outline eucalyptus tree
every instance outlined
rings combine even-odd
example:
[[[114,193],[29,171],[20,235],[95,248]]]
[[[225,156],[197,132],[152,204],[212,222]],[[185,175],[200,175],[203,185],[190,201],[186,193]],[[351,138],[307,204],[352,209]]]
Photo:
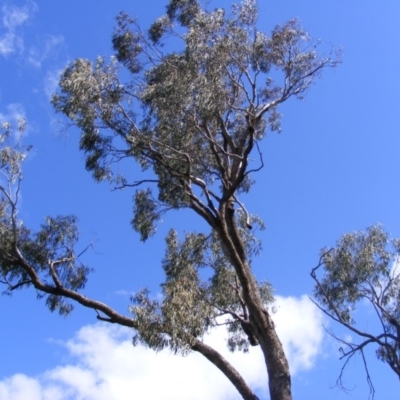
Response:
[[[393,239],[384,231],[380,225],[375,225],[366,230],[344,235],[333,248],[323,249],[319,264],[312,270],[311,274],[315,282],[315,297],[321,310],[332,319],[344,327],[359,340],[340,338],[334,335],[340,342],[341,358],[345,360],[344,366],[338,380],[340,386],[344,368],[350,359],[357,354],[361,354],[366,368],[367,376],[371,391],[374,391],[364,352],[367,347],[376,346],[376,356],[390,367],[393,372],[400,378],[400,267],[400,239]],[[363,310],[363,315],[369,308],[370,322],[367,327],[362,327],[356,312],[358,306]],[[375,315],[375,323],[371,322]]]
[[[116,54],[108,61],[100,56],[94,63],[85,59],[76,59],[61,75],[58,91],[51,100],[56,110],[66,116],[80,131],[80,148],[86,155],[86,167],[97,181],[109,180],[116,188],[134,188],[132,225],[144,241],[156,232],[157,223],[166,211],[188,209],[207,224],[208,229],[203,233],[191,232],[180,240],[176,231],[171,229],[166,239],[166,252],[163,263],[166,278],[162,286],[163,300],[155,300],[146,289],[134,295],[130,317],[120,314],[103,303],[89,299],[80,293],[86,281],[89,270],[73,249],[78,239],[74,217],[49,218],[38,233],[32,233],[17,218],[15,192],[3,188],[3,227],[1,231],[1,272],[9,292],[21,287],[32,286],[46,299],[49,308],[64,314],[71,311],[73,301],[96,310],[98,319],[135,328],[134,342],[140,342],[156,350],[168,347],[179,353],[199,352],[224,373],[246,400],[258,398],[241,376],[218,352],[203,342],[204,334],[220,323],[226,324],[229,334],[228,345],[231,350],[247,350],[249,345],[260,347],[264,356],[271,400],[288,400],[292,398],[289,365],[267,306],[272,299],[270,284],[258,282],[251,270],[252,259],[260,248],[252,227],[263,223],[245,208],[241,199],[254,185],[253,175],[264,167],[259,144],[267,130],[279,131],[279,105],[291,98],[301,98],[323,69],[337,65],[336,57],[317,55],[316,44],[294,19],[276,27],[269,36],[257,30],[258,9],[255,0],[245,0],[228,12],[222,9],[206,10],[195,0],[170,0],[165,15],[157,19],[147,31],[142,31],[136,20],[123,13],[117,17],[117,26],[111,40]],[[141,177],[118,175],[118,164],[133,159],[142,169]],[[9,182],[20,183],[18,175]],[[208,275],[199,272],[207,268]]]

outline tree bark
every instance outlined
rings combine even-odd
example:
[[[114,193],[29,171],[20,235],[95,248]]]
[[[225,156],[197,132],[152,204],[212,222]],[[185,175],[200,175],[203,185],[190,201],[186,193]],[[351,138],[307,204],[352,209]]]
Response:
[[[271,400],[292,400],[291,387],[291,379],[289,367],[282,345],[276,333],[274,324],[269,313],[265,310],[260,310],[264,317],[259,321],[255,321],[256,331],[260,333],[256,334],[263,352],[268,374],[269,382],[268,382]],[[254,314],[252,314],[250,319],[255,319]]]
[[[232,209],[227,202],[221,205],[220,212],[221,217],[218,231],[226,254],[230,260],[235,269],[243,291],[243,298],[249,312],[249,318],[261,347],[264,357],[268,374],[268,382],[271,400],[292,400],[291,387],[291,381],[289,365],[284,352],[283,347],[276,333],[274,324],[270,315],[266,309],[261,299],[257,283],[251,271],[243,244],[238,233]]]

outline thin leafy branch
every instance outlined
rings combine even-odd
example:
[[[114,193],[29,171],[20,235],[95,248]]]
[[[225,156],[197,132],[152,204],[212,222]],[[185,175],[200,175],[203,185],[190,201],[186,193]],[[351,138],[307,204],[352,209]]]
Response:
[[[328,317],[342,326],[361,340],[356,344],[333,335],[341,344],[341,358],[346,359],[338,380],[341,381],[344,368],[355,354],[361,354],[366,369],[368,385],[372,396],[374,392],[373,386],[366,362],[364,349],[371,346],[376,345],[376,356],[390,367],[395,374],[400,378],[400,307],[399,303],[400,277],[398,265],[400,252],[400,241],[396,239],[391,239],[379,224],[369,228],[364,232],[357,232],[345,235],[339,240],[336,247],[322,250],[320,260],[317,266],[312,269],[311,276],[315,282],[315,303]],[[357,324],[355,311],[358,307],[370,307],[376,319],[376,323],[373,328],[361,329]]]

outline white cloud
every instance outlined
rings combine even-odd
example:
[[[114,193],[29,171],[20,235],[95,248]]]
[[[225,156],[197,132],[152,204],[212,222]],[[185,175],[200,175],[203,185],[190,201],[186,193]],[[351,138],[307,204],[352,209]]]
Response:
[[[275,306],[277,310],[274,319],[277,331],[288,355],[290,365],[292,374],[302,370],[311,368],[313,365],[322,345],[322,341],[324,336],[324,331],[322,325],[322,312],[312,303],[307,295],[304,295],[299,298],[277,296]]]
[[[8,105],[7,104],[5,113],[0,112],[0,127],[3,123],[7,122],[10,123],[12,127],[17,127],[19,126],[19,122],[23,120],[26,120],[26,115],[24,107],[19,103],[12,103]]]
[[[136,398],[167,400],[234,399],[240,398],[233,387],[220,371],[199,354],[192,353],[185,357],[177,356],[168,351],[156,353],[142,346],[133,347],[131,343],[132,331],[122,327],[96,324],[83,327],[65,346],[73,361],[65,365],[58,366],[34,378],[19,374],[11,377],[0,382],[0,399],[5,400],[45,399],[60,400],[80,399],[91,400],[122,400]],[[312,367],[321,345],[323,333],[321,325],[321,315],[305,295],[299,299],[278,297],[277,302],[277,311],[274,316],[277,328],[291,364],[293,374]],[[261,393],[266,393],[266,377],[264,361],[259,348],[251,348],[249,354],[231,353],[227,350],[224,340],[225,332],[222,328],[215,331],[206,338],[206,342],[219,350],[239,371],[250,385]]]
[[[22,104],[18,103],[11,103],[6,106],[5,112],[0,112],[0,128],[4,128],[3,124],[7,124],[11,129],[13,139],[18,142],[22,137],[26,137],[32,129],[32,125],[27,123],[26,114],[25,110]],[[20,196],[20,206],[23,199]]]
[[[61,69],[55,69],[47,71],[47,72],[44,79],[44,91],[48,99],[51,99],[57,88],[59,81],[60,76],[64,69],[60,68]]]
[[[38,47],[34,46],[29,49],[29,54],[27,59],[28,63],[32,65],[37,68],[40,68],[45,60],[54,50],[63,44],[64,39],[61,35],[55,36],[50,35],[44,40],[44,44]]]
[[[25,399],[34,400],[66,400],[67,398],[61,388],[50,385],[45,387],[36,379],[28,377],[22,374],[18,374],[6,379],[0,383],[0,399],[9,400],[21,400]]]
[[[27,7],[18,7],[11,5],[4,5],[2,8],[3,16],[2,21],[4,27],[11,31],[15,30],[18,26],[23,24],[29,17],[29,11]]]
[[[4,56],[6,56],[18,50],[22,50],[23,46],[23,43],[21,38],[16,36],[13,32],[7,32],[7,33],[1,36],[0,39],[0,54]]]
[[[37,9],[36,3],[28,2],[25,6],[19,7],[12,5],[5,5],[1,8],[2,14],[2,24],[5,29],[5,33],[0,36],[0,55],[6,56],[15,52],[20,52],[24,49],[23,37],[17,32],[19,27],[24,24]]]
[[[29,47],[29,49],[25,50],[24,35],[23,26],[32,16],[38,9],[37,5],[33,1],[28,1],[25,6],[5,5],[1,8],[2,17],[1,24],[5,33],[0,34],[0,54],[6,57],[13,53],[23,54],[26,58],[27,63],[39,69],[45,60],[58,48],[63,44],[64,38],[60,35],[48,35],[44,37],[35,38],[37,43]]]

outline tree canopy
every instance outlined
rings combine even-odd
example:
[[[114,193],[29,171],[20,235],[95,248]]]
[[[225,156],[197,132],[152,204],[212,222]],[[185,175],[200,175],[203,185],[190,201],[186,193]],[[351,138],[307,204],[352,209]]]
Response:
[[[376,345],[376,354],[379,359],[388,365],[395,374],[400,377],[400,277],[399,265],[400,247],[400,240],[391,238],[380,225],[375,225],[366,230],[344,235],[334,248],[323,248],[319,264],[313,269],[311,274],[315,282],[315,297],[320,307],[326,315],[346,328],[360,339],[358,343],[351,339],[345,339],[337,338],[341,344],[340,350],[345,361],[344,367],[354,355],[361,352],[366,368],[368,381],[372,392],[374,392],[372,381],[369,375],[364,355],[364,351],[367,346]],[[372,315],[378,323],[372,324],[372,317],[368,328],[362,327],[357,322],[356,307],[370,309]],[[337,380],[342,387],[342,373]]]
[[[292,399],[289,366],[267,305],[273,300],[269,282],[258,282],[251,269],[252,258],[260,251],[260,243],[254,235],[255,227],[263,228],[262,221],[246,209],[241,199],[255,183],[254,176],[264,165],[259,143],[268,131],[280,132],[279,105],[291,98],[301,99],[324,68],[337,66],[338,54],[319,55],[317,45],[294,19],[276,27],[270,35],[257,31],[257,1],[247,0],[232,6],[231,12],[221,9],[206,11],[196,0],[170,0],[165,15],[155,21],[147,31],[143,31],[136,20],[123,13],[119,14],[112,42],[115,54],[110,60],[100,57],[93,63],[85,59],[77,59],[61,74],[58,91],[52,101],[56,111],[65,115],[80,131],[80,148],[86,156],[86,167],[97,181],[109,180],[115,188],[134,188],[132,225],[144,242],[154,233],[161,216],[170,210],[189,209],[207,223],[208,231],[190,232],[180,239],[176,230],[171,230],[166,237],[166,252],[162,264],[166,278],[162,285],[163,299],[157,300],[145,289],[132,298],[131,316],[124,316],[103,303],[85,297],[80,291],[84,288],[90,269],[81,262],[74,249],[78,236],[75,216],[48,217],[39,232],[31,232],[17,217],[18,192],[21,180],[20,165],[25,151],[19,146],[4,146],[1,166],[3,173],[0,242],[1,279],[9,293],[19,288],[33,286],[52,311],[69,314],[75,301],[97,311],[97,319],[130,327],[135,331],[134,340],[157,350],[168,347],[177,352],[198,351],[226,375],[245,399],[257,399],[256,395],[236,370],[217,351],[203,342],[204,334],[219,323],[227,324],[229,349],[247,351],[248,347],[259,345],[264,356],[271,399]],[[142,176],[120,175],[118,165],[133,159],[141,166]],[[5,140],[11,138],[8,128],[3,135]]]

